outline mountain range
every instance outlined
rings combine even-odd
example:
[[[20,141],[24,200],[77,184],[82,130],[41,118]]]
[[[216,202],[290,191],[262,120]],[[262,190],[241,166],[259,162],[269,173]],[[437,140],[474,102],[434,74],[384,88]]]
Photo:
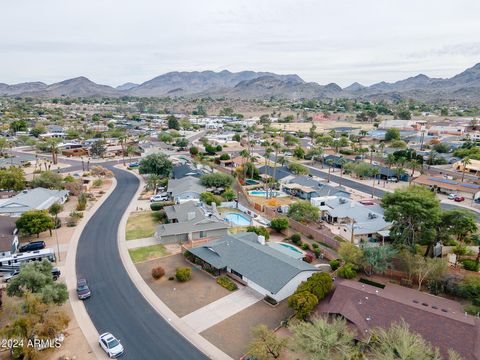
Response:
[[[223,97],[237,99],[266,99],[271,97],[294,100],[305,99],[324,99],[345,98],[369,100],[382,100],[393,101],[405,99],[415,99],[427,102],[447,102],[469,104],[480,104],[480,63],[450,78],[431,78],[422,74],[392,83],[380,82],[367,87],[356,82],[344,88],[334,83],[323,85],[313,82],[307,82],[295,74],[283,75],[267,72],[258,72],[250,71],[232,72],[225,70],[218,72],[209,71],[179,72],[170,72],[156,77],[141,84],[127,83],[115,88],[110,86],[97,84],[85,77],[79,77],[48,85],[42,82],[31,82],[11,85],[0,83],[0,96],[33,97],[51,98],[64,96],[69,97],[110,97],[125,96],[148,97],[185,97],[189,98],[212,97]]]

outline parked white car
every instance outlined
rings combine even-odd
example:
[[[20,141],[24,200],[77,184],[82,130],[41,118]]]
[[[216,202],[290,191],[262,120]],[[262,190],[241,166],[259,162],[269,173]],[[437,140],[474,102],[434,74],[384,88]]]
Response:
[[[123,354],[124,350],[124,349],[119,340],[109,332],[108,332],[101,334],[99,338],[99,343],[102,348],[107,354],[110,358],[115,358]]]
[[[454,200],[457,195],[457,194],[452,193],[448,195],[448,199],[453,200]]]
[[[151,202],[168,201],[168,194],[166,193],[162,193],[160,194],[155,195],[150,198],[150,202]]]

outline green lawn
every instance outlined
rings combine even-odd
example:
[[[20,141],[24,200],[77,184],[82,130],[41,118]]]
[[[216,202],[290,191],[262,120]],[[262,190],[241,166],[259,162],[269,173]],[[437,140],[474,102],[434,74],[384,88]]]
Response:
[[[166,250],[164,246],[159,244],[160,245],[155,245],[144,247],[129,250],[130,256],[135,264],[136,263],[145,261],[161,257],[169,254],[167,250]]]
[[[154,212],[140,212],[138,213],[133,213],[129,216],[126,227],[126,240],[138,239],[152,237],[155,232],[155,226],[160,223],[157,222],[155,217]]]

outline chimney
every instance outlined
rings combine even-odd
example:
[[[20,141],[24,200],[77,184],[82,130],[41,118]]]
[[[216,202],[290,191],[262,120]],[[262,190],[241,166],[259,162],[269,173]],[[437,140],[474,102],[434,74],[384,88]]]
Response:
[[[257,241],[258,239],[258,241],[261,245],[265,245],[265,237],[262,235],[258,235]]]

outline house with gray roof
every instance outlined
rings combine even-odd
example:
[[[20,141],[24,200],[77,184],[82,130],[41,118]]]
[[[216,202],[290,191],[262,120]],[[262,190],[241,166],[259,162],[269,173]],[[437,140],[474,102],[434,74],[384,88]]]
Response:
[[[52,204],[57,203],[61,204],[65,203],[68,198],[69,192],[66,190],[53,190],[42,188],[35,188],[33,189],[24,191],[11,198],[5,199],[0,199],[0,215],[9,215],[15,217],[21,216],[24,212],[32,210],[47,210]]]
[[[287,193],[305,200],[309,200],[315,197],[329,196],[350,197],[350,193],[340,186],[333,186],[317,180],[307,176],[297,176],[292,179],[282,186],[282,190]]]
[[[188,250],[190,259],[204,269],[216,275],[226,274],[236,280],[250,287],[264,296],[269,296],[277,301],[281,301],[294,293],[300,283],[306,280],[315,273],[321,270],[302,260],[296,259],[265,244],[263,237],[258,236],[254,233],[241,233],[234,235],[225,235],[222,239],[210,242]]]
[[[191,176],[186,176],[179,179],[171,179],[168,184],[167,192],[172,199],[177,203],[181,203],[189,201],[200,201],[200,194],[206,191],[206,187],[201,184],[199,178]]]
[[[206,212],[193,201],[188,202],[166,207],[164,208],[167,218],[168,223],[157,226],[155,236],[160,242],[165,244],[170,243],[177,243],[194,242],[199,240],[214,239],[220,238],[228,233],[229,224]]]

